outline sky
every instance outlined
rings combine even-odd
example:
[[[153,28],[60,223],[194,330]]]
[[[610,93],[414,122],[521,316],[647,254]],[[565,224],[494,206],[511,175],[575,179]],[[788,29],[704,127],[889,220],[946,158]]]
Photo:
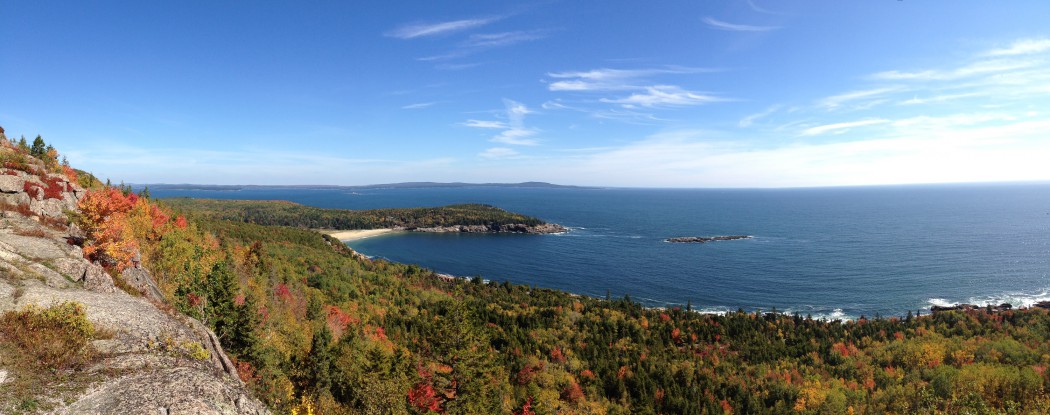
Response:
[[[770,0],[618,1],[461,1],[245,2],[241,1],[81,2],[0,0],[0,124],[10,137],[42,135],[77,167],[114,182],[145,183],[356,185],[413,181],[511,182],[545,181],[559,184],[640,187],[788,187],[1050,180],[1050,2],[1042,0],[998,2],[967,0],[774,1]]]

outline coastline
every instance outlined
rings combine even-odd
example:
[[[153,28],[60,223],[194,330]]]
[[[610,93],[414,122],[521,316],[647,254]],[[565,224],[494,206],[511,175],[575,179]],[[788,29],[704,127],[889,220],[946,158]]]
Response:
[[[385,228],[383,229],[349,230],[332,230],[320,229],[316,231],[329,235],[342,241],[353,241],[373,237],[397,231],[394,229]]]

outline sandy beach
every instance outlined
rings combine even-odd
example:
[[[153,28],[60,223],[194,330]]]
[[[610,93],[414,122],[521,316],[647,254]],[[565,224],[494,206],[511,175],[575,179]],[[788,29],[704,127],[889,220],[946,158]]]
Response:
[[[331,236],[343,241],[350,241],[363,239],[396,231],[393,229],[369,229],[367,230],[317,230],[320,232]]]

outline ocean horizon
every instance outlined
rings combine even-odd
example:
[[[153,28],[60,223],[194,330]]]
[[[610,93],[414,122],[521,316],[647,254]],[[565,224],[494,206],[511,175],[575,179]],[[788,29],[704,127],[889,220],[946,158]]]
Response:
[[[904,315],[909,311],[926,313],[933,305],[1009,303],[1018,308],[1050,299],[1050,183],[996,183],[772,189],[529,188],[517,187],[387,188],[354,189],[263,187],[217,190],[151,188],[152,196],[266,200],[278,199],[325,208],[356,209],[433,206],[461,203],[485,203],[569,227],[569,232],[551,235],[517,235],[393,233],[347,242],[353,249],[370,256],[419,265],[446,274],[557,289],[600,298],[628,296],[649,307],[690,307],[698,312],[773,311],[831,319]],[[668,237],[750,235],[749,239],[694,244],[665,242]]]

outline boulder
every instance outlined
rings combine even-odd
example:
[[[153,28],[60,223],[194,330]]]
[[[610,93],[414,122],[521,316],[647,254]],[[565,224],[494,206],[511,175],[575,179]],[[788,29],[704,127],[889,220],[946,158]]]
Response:
[[[14,193],[23,192],[24,190],[25,179],[19,176],[12,175],[0,174],[0,192],[5,193]]]
[[[90,291],[105,293],[112,293],[117,291],[112,278],[101,266],[96,263],[93,264],[89,264],[81,280],[84,284],[84,288]]]

